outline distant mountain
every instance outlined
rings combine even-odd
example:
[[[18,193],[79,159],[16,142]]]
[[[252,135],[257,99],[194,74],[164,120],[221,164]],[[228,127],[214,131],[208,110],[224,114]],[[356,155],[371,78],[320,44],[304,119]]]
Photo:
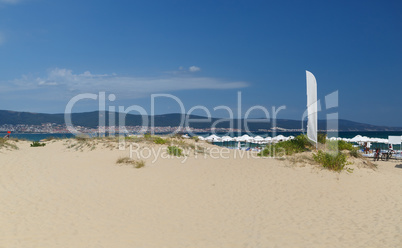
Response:
[[[8,124],[17,125],[15,124],[38,125],[46,123],[53,123],[61,125],[65,124],[64,114],[48,114],[10,111],[4,110],[0,110],[0,125]],[[401,131],[402,128],[395,127],[379,126],[355,122],[341,119],[338,123],[338,131]],[[72,113],[72,121],[74,125],[92,128],[97,128],[99,121],[99,111],[79,113]],[[191,115],[189,117],[189,126],[195,128],[210,128],[214,122],[219,121],[216,128],[229,128],[230,124],[229,120],[213,118],[208,122],[206,117]],[[165,114],[154,116],[154,126],[163,127],[169,126],[174,127],[179,126],[181,121],[187,116],[180,114]],[[106,111],[105,113],[106,127],[110,122],[109,118],[110,114],[115,117],[115,126],[119,125],[119,118],[125,119],[125,126],[137,126],[142,125],[142,121],[143,117],[141,115],[127,114],[124,118],[123,114],[110,113]],[[276,119],[276,127],[284,129],[301,129],[303,123],[299,120]],[[253,120],[263,120],[261,119],[248,119],[248,126],[250,131],[267,130],[271,129],[273,123],[265,122],[253,123]],[[319,120],[318,125],[320,130],[327,130],[327,120]],[[233,128],[238,129],[238,119],[232,120]],[[148,125],[150,125],[152,120],[151,116],[144,116],[144,120],[148,120]],[[190,120],[199,119],[206,121],[195,123]],[[244,129],[244,122],[241,120],[242,129]],[[306,127],[305,121],[303,126]]]

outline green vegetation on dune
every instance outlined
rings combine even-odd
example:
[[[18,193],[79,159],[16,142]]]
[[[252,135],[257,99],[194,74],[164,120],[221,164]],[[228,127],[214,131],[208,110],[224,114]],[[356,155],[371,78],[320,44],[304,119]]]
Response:
[[[269,156],[273,157],[279,155],[279,156],[290,155],[297,153],[308,151],[310,151],[313,147],[313,146],[308,140],[306,135],[300,135],[291,140],[281,142],[274,144],[272,144],[268,146],[259,153],[258,152],[258,156]]]
[[[182,156],[183,150],[180,148],[176,146],[168,146],[168,151],[169,155],[177,156],[178,157]]]
[[[165,144],[166,142],[166,140],[160,137],[155,137],[153,141],[154,141],[155,144]]]
[[[47,144],[43,143],[41,143],[37,141],[33,141],[35,142],[31,142],[33,143],[29,146],[32,147],[43,147]]]
[[[352,157],[358,158],[362,158],[362,156],[359,152],[359,150],[357,147],[353,147],[353,146],[351,143],[341,140],[337,141],[327,141],[326,146],[328,151],[349,151],[349,155]]]
[[[362,158],[361,154],[358,152],[358,148],[354,147],[351,143],[346,142],[342,140],[336,141],[330,141],[326,139],[326,133],[318,133],[318,140],[320,144],[318,145],[319,149],[317,152],[312,155],[315,162],[330,170],[339,171],[343,170],[348,163],[348,156],[358,158]],[[258,156],[265,157],[283,157],[286,155],[291,156],[291,155],[307,151],[314,151],[315,149],[314,145],[310,143],[306,135],[300,135],[291,140],[281,142],[274,144],[269,145],[258,154]]]
[[[161,137],[157,136],[153,136],[149,133],[147,133],[142,136],[144,137],[125,137],[125,140],[133,142],[137,142],[137,143],[141,142],[150,143],[160,144],[161,145],[166,144],[167,140]]]
[[[353,146],[352,144],[342,140],[334,141],[329,141],[329,139],[326,143],[326,148],[331,151],[333,151],[340,150],[338,151],[346,150],[350,151],[358,149],[354,147]]]
[[[327,141],[327,134],[325,133],[320,132],[318,133],[317,134],[317,139],[318,143],[323,144],[325,144]]]
[[[314,160],[320,164],[325,168],[336,171],[340,171],[344,169],[344,167],[348,164],[346,155],[340,152],[325,152],[320,150],[315,154],[313,154],[313,156]]]

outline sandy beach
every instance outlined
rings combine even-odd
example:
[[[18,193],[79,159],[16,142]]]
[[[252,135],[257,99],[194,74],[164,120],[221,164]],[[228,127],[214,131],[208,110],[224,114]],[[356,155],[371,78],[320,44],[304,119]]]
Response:
[[[93,248],[110,247],[129,248],[142,247],[153,248],[172,247],[227,248],[284,247],[402,247],[402,161],[377,162],[378,169],[363,168],[357,164],[348,165],[353,171],[332,172],[314,165],[292,163],[288,160],[266,159],[247,156],[234,158],[234,150],[220,158],[202,154],[197,157],[193,154],[183,158],[145,158],[145,167],[138,169],[128,165],[117,165],[116,160],[130,155],[130,149],[118,150],[116,144],[74,149],[69,140],[46,141],[46,146],[33,148],[25,141],[17,142],[18,150],[0,149],[0,248],[41,247],[84,247]],[[159,145],[148,145],[155,148]]]

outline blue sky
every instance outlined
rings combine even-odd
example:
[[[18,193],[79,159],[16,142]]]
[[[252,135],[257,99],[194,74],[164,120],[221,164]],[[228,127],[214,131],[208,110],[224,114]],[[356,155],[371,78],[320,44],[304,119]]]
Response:
[[[105,92],[116,96],[116,100],[106,104],[116,106],[140,105],[150,114],[150,95],[156,93],[172,94],[182,100],[186,112],[194,106],[203,105],[215,116],[228,117],[227,111],[213,109],[224,104],[237,113],[237,92],[241,90],[243,115],[251,106],[260,105],[268,108],[286,105],[286,109],[278,113],[278,118],[300,119],[306,107],[306,69],[315,75],[318,85],[318,97],[323,100],[326,94],[339,90],[339,108],[321,112],[321,119],[328,113],[338,112],[340,118],[380,125],[402,126],[402,1],[187,1],[183,0],[145,1],[0,0],[0,109],[48,113],[62,113],[70,99],[77,94]],[[179,105],[171,99],[158,98],[155,102],[156,114],[179,112]],[[75,112],[91,111],[99,109],[96,100],[79,101],[74,107]],[[262,116],[261,112],[256,111],[250,116]]]

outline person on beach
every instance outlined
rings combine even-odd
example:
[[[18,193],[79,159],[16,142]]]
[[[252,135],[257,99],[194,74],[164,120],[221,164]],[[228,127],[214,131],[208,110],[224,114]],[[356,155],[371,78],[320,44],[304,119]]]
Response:
[[[374,161],[377,160],[378,161],[380,157],[380,149],[378,148],[376,148],[374,157]]]
[[[12,132],[8,131],[6,135],[2,138],[7,139],[10,137],[10,133]]]
[[[366,154],[368,154],[370,149],[371,144],[366,142],[364,142],[363,148],[363,152]]]

